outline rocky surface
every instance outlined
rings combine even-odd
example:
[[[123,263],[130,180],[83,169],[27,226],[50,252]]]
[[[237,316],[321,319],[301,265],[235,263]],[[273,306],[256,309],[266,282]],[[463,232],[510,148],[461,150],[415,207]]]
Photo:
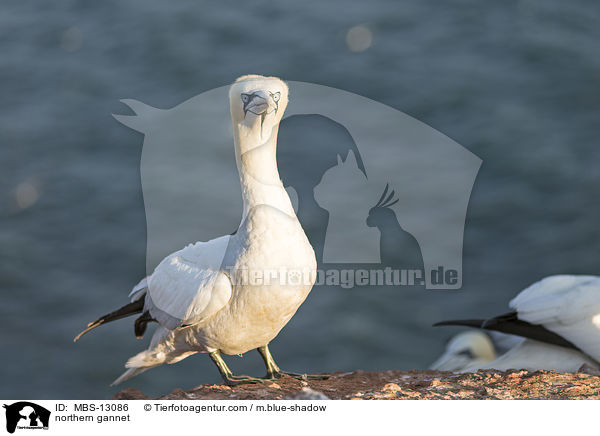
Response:
[[[497,371],[481,371],[477,373],[461,374],[433,371],[400,371],[394,370],[378,372],[355,371],[348,373],[332,373],[327,380],[299,380],[288,377],[259,384],[248,384],[232,387],[224,385],[201,385],[187,392],[178,389],[158,399],[173,400],[191,400],[198,399],[213,400],[224,399],[231,400],[244,399],[261,400],[284,399],[338,399],[361,400],[396,399],[600,399],[600,373],[592,369],[582,368],[579,372],[563,374],[549,371],[530,372],[525,370],[501,372]],[[115,395],[113,399],[129,400],[134,399],[150,399],[137,389],[128,388]]]

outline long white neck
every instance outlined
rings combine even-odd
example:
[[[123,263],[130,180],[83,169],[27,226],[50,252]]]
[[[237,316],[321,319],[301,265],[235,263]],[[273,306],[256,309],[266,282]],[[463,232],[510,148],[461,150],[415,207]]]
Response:
[[[275,126],[269,134],[263,136],[261,129],[251,129],[242,124],[234,126],[234,136],[237,166],[240,178],[243,202],[243,222],[251,209],[260,205],[269,205],[295,218],[295,215],[291,201],[281,182],[276,161],[276,153],[278,126]]]

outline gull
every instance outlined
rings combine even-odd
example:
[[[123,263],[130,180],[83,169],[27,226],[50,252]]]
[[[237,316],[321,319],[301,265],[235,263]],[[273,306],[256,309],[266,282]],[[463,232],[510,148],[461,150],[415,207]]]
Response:
[[[281,182],[276,161],[277,136],[279,125],[288,102],[288,86],[278,78],[247,74],[237,79],[230,88],[229,99],[233,125],[235,154],[243,200],[242,220],[236,232],[205,242],[197,242],[167,256],[148,277],[144,278],[130,293],[130,303],[92,322],[74,339],[105,323],[140,313],[134,324],[135,336],[142,337],[149,322],[156,321],[159,325],[152,338],[149,348],[130,358],[126,364],[127,371],[114,381],[113,386],[142,372],[165,363],[172,364],[196,353],[208,353],[226,383],[230,385],[274,379],[286,375],[305,378],[324,378],[284,372],[280,369],[271,355],[268,345],[293,316],[308,295],[316,279],[316,261],[313,249],[295,214],[291,201]],[[232,374],[221,355],[240,355],[257,348],[265,364],[268,373],[262,378]]]
[[[509,304],[511,312],[489,319],[476,319],[445,321],[434,325],[448,325],[467,326],[517,336],[525,339],[514,343],[508,351],[492,361],[478,364],[463,369],[460,371],[475,371],[479,369],[499,369],[553,370],[560,372],[575,372],[584,364],[599,369],[600,351],[600,277],[579,275],[557,275],[547,277],[521,291]]]

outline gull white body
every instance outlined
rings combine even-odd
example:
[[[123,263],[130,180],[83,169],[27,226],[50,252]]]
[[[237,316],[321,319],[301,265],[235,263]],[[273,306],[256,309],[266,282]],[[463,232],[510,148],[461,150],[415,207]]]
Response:
[[[158,265],[153,273],[134,288],[130,295],[132,302],[144,297],[144,308],[160,325],[154,335],[149,348],[133,357],[125,365],[130,369],[114,382],[119,383],[147,369],[166,363],[174,363],[194,353],[218,351],[227,354],[240,354],[268,344],[290,320],[309,293],[316,278],[316,261],[314,252],[295,214],[290,200],[279,177],[276,160],[276,142],[279,124],[288,101],[288,88],[280,79],[258,76],[243,76],[232,85],[230,98],[237,166],[239,172],[244,207],[241,223],[236,233],[206,242],[198,242],[168,256]],[[240,100],[249,93],[254,93],[254,103]],[[268,103],[261,103],[266,91]]]

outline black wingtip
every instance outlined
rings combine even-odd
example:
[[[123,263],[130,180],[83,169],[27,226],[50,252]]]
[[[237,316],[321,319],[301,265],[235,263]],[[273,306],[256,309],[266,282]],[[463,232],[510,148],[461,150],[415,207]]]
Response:
[[[108,314],[107,314],[88,324],[87,328],[82,331],[74,338],[74,342],[76,342],[84,335],[95,328],[103,324],[130,316],[143,311],[144,303],[144,299],[142,298],[126,305]]]
[[[145,332],[147,328],[147,324],[150,322],[156,322],[156,320],[150,315],[149,311],[145,311],[142,315],[135,320],[134,325],[134,332],[135,336],[139,339],[143,338]]]
[[[497,331],[502,333],[515,335],[541,342],[581,351],[577,346],[568,340],[541,325],[533,324],[519,319],[517,312],[511,312],[506,314],[486,320],[482,327],[487,330]]]
[[[477,319],[444,321],[434,324],[434,326],[463,326],[483,329],[490,331],[494,331],[517,336],[572,349],[579,350],[577,346],[559,335],[547,329],[541,325],[535,325],[519,319],[517,312],[510,312],[493,318],[482,320]]]
[[[523,322],[518,319],[518,312],[510,312],[505,314],[501,315],[485,320],[481,327],[485,329],[494,330],[498,327],[507,323]]]
[[[89,324],[88,323],[88,327],[79,333],[73,340],[73,342],[76,342],[84,335],[95,328],[104,323],[103,319],[101,318]]]
[[[451,320],[438,322],[432,325],[435,327],[440,326],[464,326],[468,327],[481,328],[485,322],[485,320],[479,319],[468,319],[464,320]]]

